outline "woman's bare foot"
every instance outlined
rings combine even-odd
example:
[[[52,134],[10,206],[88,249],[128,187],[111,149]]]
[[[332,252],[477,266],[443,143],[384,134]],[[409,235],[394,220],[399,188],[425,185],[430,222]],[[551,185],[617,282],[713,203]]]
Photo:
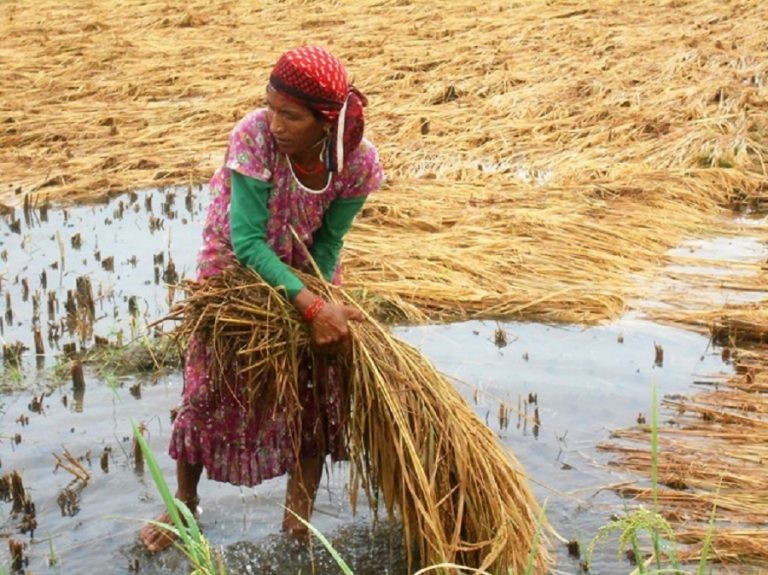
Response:
[[[283,534],[289,539],[298,543],[305,544],[309,542],[310,538],[309,529],[303,526],[289,527],[284,527],[282,530]]]
[[[140,531],[140,538],[146,549],[150,552],[157,552],[165,549],[174,543],[177,538],[174,533],[160,526],[153,523],[147,523]],[[172,527],[173,523],[168,513],[166,512],[156,519],[157,522],[164,523]]]
[[[153,523],[148,523],[141,528],[139,536],[145,547],[149,552],[156,552],[161,551],[167,548],[177,540],[177,536],[171,531]],[[154,521],[174,527],[174,523],[167,511]],[[197,519],[200,513],[199,504],[199,499],[195,499],[192,503],[187,505],[195,518]]]
[[[299,460],[299,465],[290,472],[287,484],[285,510],[282,525],[282,531],[291,539],[298,541],[305,542],[309,541],[309,530],[299,517],[308,522],[311,517],[314,505],[314,501],[323,471],[322,461],[317,458],[308,458]]]
[[[189,463],[183,460],[177,460],[177,476],[178,488],[175,495],[178,499],[183,500],[196,519],[199,514],[199,499],[197,488],[203,468],[203,463]],[[165,549],[175,542],[176,536],[170,531],[152,523],[147,523],[140,531],[140,538],[149,552],[156,552]],[[172,526],[173,522],[167,512],[161,515],[156,521]]]

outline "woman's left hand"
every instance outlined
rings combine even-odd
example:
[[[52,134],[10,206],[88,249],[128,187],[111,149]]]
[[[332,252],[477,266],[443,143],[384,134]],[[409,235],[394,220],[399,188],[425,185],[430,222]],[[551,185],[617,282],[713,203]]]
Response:
[[[310,322],[310,327],[313,343],[318,346],[329,346],[343,342],[349,337],[348,321],[362,321],[364,318],[361,312],[356,308],[326,302],[318,313]]]

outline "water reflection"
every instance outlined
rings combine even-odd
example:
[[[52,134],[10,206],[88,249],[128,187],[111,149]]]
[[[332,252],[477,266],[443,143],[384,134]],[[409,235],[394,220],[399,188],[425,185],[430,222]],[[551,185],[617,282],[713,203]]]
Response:
[[[2,436],[12,440],[0,442],[0,476],[18,468],[34,501],[38,528],[26,551],[30,573],[92,573],[95,565],[115,573],[188,574],[186,559],[175,550],[151,557],[135,542],[140,521],[157,516],[162,503],[133,446],[132,423],[141,424],[166,477],[173,478],[175,465],[166,454],[171,415],[183,386],[178,371],[155,377],[109,379],[74,361],[62,378],[51,373],[62,357],[76,358],[81,349],[124,343],[142,335],[142,326],[162,315],[179,295],[164,284],[192,275],[207,198],[206,188],[123,195],[103,204],[55,210],[47,207],[4,216],[0,231],[0,286],[5,307],[0,327],[3,338]],[[476,412],[521,461],[556,530],[566,538],[586,543],[621,505],[615,494],[601,488],[622,479],[593,448],[614,429],[635,424],[649,412],[652,385],[657,385],[660,395],[689,392],[692,380],[731,370],[704,336],[653,324],[631,314],[612,324],[591,328],[518,323],[470,322],[448,325],[397,328],[394,333],[421,349],[456,385]],[[285,485],[276,480],[252,490],[202,481],[203,528],[213,544],[223,546],[231,573],[339,573],[331,558],[317,545],[310,551],[293,547],[278,534]],[[363,508],[354,516],[347,497],[347,469],[343,466],[329,473],[314,522],[358,574],[407,572],[399,528],[373,522],[373,513]],[[89,472],[89,480],[73,484],[73,475],[55,465],[51,453],[65,448]],[[593,566],[594,573],[624,573],[632,570],[608,549],[598,550]],[[577,572],[580,564],[563,545],[554,549],[562,571]],[[3,503],[2,530],[17,534],[19,518]],[[735,245],[713,241],[711,250]],[[754,248],[749,242],[740,242],[737,249]],[[52,553],[59,565],[49,566]]]
[[[45,364],[50,366],[66,344],[75,343],[81,348],[90,346],[95,335],[115,341],[119,336],[125,341],[138,335],[137,326],[163,315],[179,295],[164,285],[192,275],[208,196],[206,188],[188,188],[183,195],[166,189],[124,195],[102,204],[70,207],[58,211],[47,206],[37,209],[25,208],[23,220],[16,212],[3,215],[0,233],[2,260],[0,275],[5,307],[0,329],[6,341],[17,341],[46,359]],[[153,209],[153,196],[160,198],[157,215]],[[47,302],[43,315],[42,302]]]

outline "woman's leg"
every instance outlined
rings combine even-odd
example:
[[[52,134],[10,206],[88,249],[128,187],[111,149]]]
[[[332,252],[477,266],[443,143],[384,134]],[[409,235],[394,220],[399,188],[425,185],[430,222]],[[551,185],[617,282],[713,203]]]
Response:
[[[193,513],[196,513],[196,509],[199,502],[199,498],[197,489],[203,468],[203,463],[198,463],[192,464],[185,461],[177,461],[177,488],[176,497],[185,503]]]
[[[197,489],[203,468],[202,463],[193,464],[177,459],[177,485],[176,498],[184,502],[195,515],[199,499]],[[155,552],[166,548],[174,542],[174,535],[167,530],[148,522],[140,531],[140,537],[148,551]],[[163,523],[171,524],[172,520],[166,510],[156,521]]]
[[[301,459],[296,468],[289,473],[286,496],[286,510],[284,514],[282,529],[290,536],[298,538],[305,538],[309,530],[288,510],[292,510],[306,521],[310,520],[318,487],[322,476],[323,466],[322,459],[315,457]]]

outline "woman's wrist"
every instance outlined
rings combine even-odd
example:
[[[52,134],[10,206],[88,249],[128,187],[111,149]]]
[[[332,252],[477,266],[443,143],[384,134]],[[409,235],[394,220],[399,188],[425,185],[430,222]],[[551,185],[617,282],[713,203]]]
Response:
[[[321,297],[317,295],[305,287],[297,295],[293,300],[293,304],[301,318],[307,322],[311,322],[320,312],[327,302]]]
[[[324,299],[319,296],[315,296],[311,303],[303,310],[301,314],[304,321],[308,323],[312,322],[322,310],[326,303]]]

